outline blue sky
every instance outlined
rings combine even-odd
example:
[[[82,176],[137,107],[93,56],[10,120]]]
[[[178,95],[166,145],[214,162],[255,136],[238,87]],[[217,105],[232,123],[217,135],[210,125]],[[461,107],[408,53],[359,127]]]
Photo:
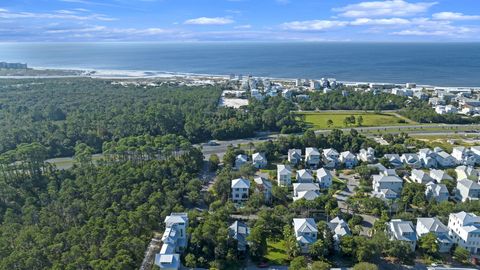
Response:
[[[480,41],[480,0],[370,0],[363,1],[355,0],[1,0],[0,5],[0,42],[95,41],[274,41],[437,41]]]

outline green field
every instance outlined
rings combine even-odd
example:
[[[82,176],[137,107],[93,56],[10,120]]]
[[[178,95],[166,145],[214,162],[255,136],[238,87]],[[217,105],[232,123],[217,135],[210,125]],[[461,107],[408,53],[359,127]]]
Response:
[[[285,240],[275,241],[268,239],[267,242],[267,253],[265,257],[269,262],[270,264],[275,265],[285,265],[288,261],[288,257],[286,254]]]
[[[410,124],[414,124],[414,122],[410,120],[400,117],[392,113],[369,113],[354,111],[356,112],[330,112],[301,112],[297,113],[299,120],[303,120],[308,126],[309,128],[316,129],[346,128],[351,127],[358,127],[358,124],[350,125],[346,126],[344,123],[345,118],[353,115],[357,119],[362,115],[363,121],[361,126],[365,127],[384,126],[406,125]],[[327,120],[332,120],[334,124],[329,127],[327,124]]]

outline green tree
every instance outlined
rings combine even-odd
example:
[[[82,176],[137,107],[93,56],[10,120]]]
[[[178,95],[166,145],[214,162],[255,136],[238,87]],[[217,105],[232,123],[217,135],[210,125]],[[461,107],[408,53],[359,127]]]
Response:
[[[320,239],[319,239],[309,246],[309,253],[312,258],[317,259],[323,258],[328,252],[328,250],[326,246],[322,240]]]
[[[332,127],[334,123],[333,122],[331,119],[328,119],[327,122],[327,127]]]
[[[363,118],[360,114],[360,116],[358,116],[357,121],[358,126],[360,126],[360,128],[363,124]]]
[[[460,246],[457,246],[454,251],[454,254],[453,254],[456,261],[466,264],[468,263],[470,258],[470,254],[468,250]]]
[[[289,269],[294,270],[302,270],[306,268],[307,266],[307,259],[303,256],[297,256],[299,257],[295,257],[290,263],[290,265]]]
[[[419,242],[419,246],[421,250],[425,253],[429,255],[434,256],[438,255],[439,248],[439,244],[438,244],[436,235],[435,234],[430,232],[420,237]]]
[[[220,160],[217,154],[212,154],[209,159],[209,167],[211,171],[216,171],[218,168],[219,162],[220,164]]]

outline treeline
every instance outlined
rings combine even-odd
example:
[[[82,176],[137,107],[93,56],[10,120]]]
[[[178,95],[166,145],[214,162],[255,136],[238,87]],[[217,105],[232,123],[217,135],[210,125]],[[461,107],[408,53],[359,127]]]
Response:
[[[335,91],[325,94],[316,92],[310,93],[310,99],[308,100],[299,102],[300,108],[303,110],[373,110],[377,111],[400,109],[404,107],[408,98],[395,95],[384,93],[375,94],[370,92],[357,92],[349,90],[343,91]]]
[[[155,159],[137,163],[130,161],[104,161],[95,166],[85,157],[73,169],[66,171],[45,171],[39,163],[26,160],[15,160],[19,163],[27,162],[34,172],[42,172],[34,175],[26,173],[12,181],[0,175],[0,269],[137,269],[141,262],[147,245],[154,231],[162,231],[163,219],[171,212],[185,211],[202,203],[201,191],[201,181],[196,178],[201,167],[203,156],[198,149],[185,145],[182,153],[176,156],[172,155],[160,160]],[[156,153],[165,151],[156,148],[174,149],[186,139],[169,136],[152,139],[159,142],[153,149]],[[34,154],[38,152],[38,146],[27,147],[23,146],[13,151],[23,152],[27,150]],[[81,157],[85,147],[77,147],[76,159]],[[139,146],[130,145],[131,153],[141,151]],[[18,152],[17,157],[29,156]],[[141,142],[143,138],[130,138]],[[9,168],[4,164],[2,170]]]
[[[434,109],[428,104],[417,100],[404,109],[400,111],[400,114],[414,121],[421,123],[435,123],[458,124],[466,124],[479,123],[480,119],[463,116],[456,114],[445,114],[441,115],[436,113]]]
[[[218,108],[217,104],[221,93],[220,87],[207,86],[195,87],[162,85],[155,86],[118,85],[109,80],[79,78],[75,79],[59,79],[5,80],[0,82],[0,153],[15,149],[19,144],[37,142],[45,146],[49,157],[72,156],[76,143],[83,143],[93,148],[93,152],[100,152],[104,142],[117,140],[128,136],[149,135],[154,136],[170,134],[183,135],[192,143],[216,139],[230,139],[251,136],[257,131],[267,130],[289,132],[300,131],[299,127],[290,111],[294,104],[281,98],[271,98],[261,102],[255,102],[246,109]]]

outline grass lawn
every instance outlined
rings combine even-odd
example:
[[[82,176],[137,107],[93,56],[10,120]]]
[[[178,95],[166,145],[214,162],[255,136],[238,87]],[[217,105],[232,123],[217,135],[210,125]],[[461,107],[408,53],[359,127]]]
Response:
[[[270,239],[268,240],[267,241],[267,253],[265,257],[269,262],[272,265],[284,265],[288,263],[288,257],[286,254],[285,240],[275,241]]]
[[[330,112],[302,112],[298,113],[299,119],[303,119],[310,128],[317,129],[345,128],[352,127],[357,127],[357,125],[345,126],[343,122],[346,117],[353,115],[357,120],[360,115],[363,119],[362,127],[383,126],[407,125],[412,122],[391,113],[369,113],[354,111],[356,112],[346,112],[344,111],[336,113]],[[329,127],[327,124],[328,119],[333,121],[333,125]]]

